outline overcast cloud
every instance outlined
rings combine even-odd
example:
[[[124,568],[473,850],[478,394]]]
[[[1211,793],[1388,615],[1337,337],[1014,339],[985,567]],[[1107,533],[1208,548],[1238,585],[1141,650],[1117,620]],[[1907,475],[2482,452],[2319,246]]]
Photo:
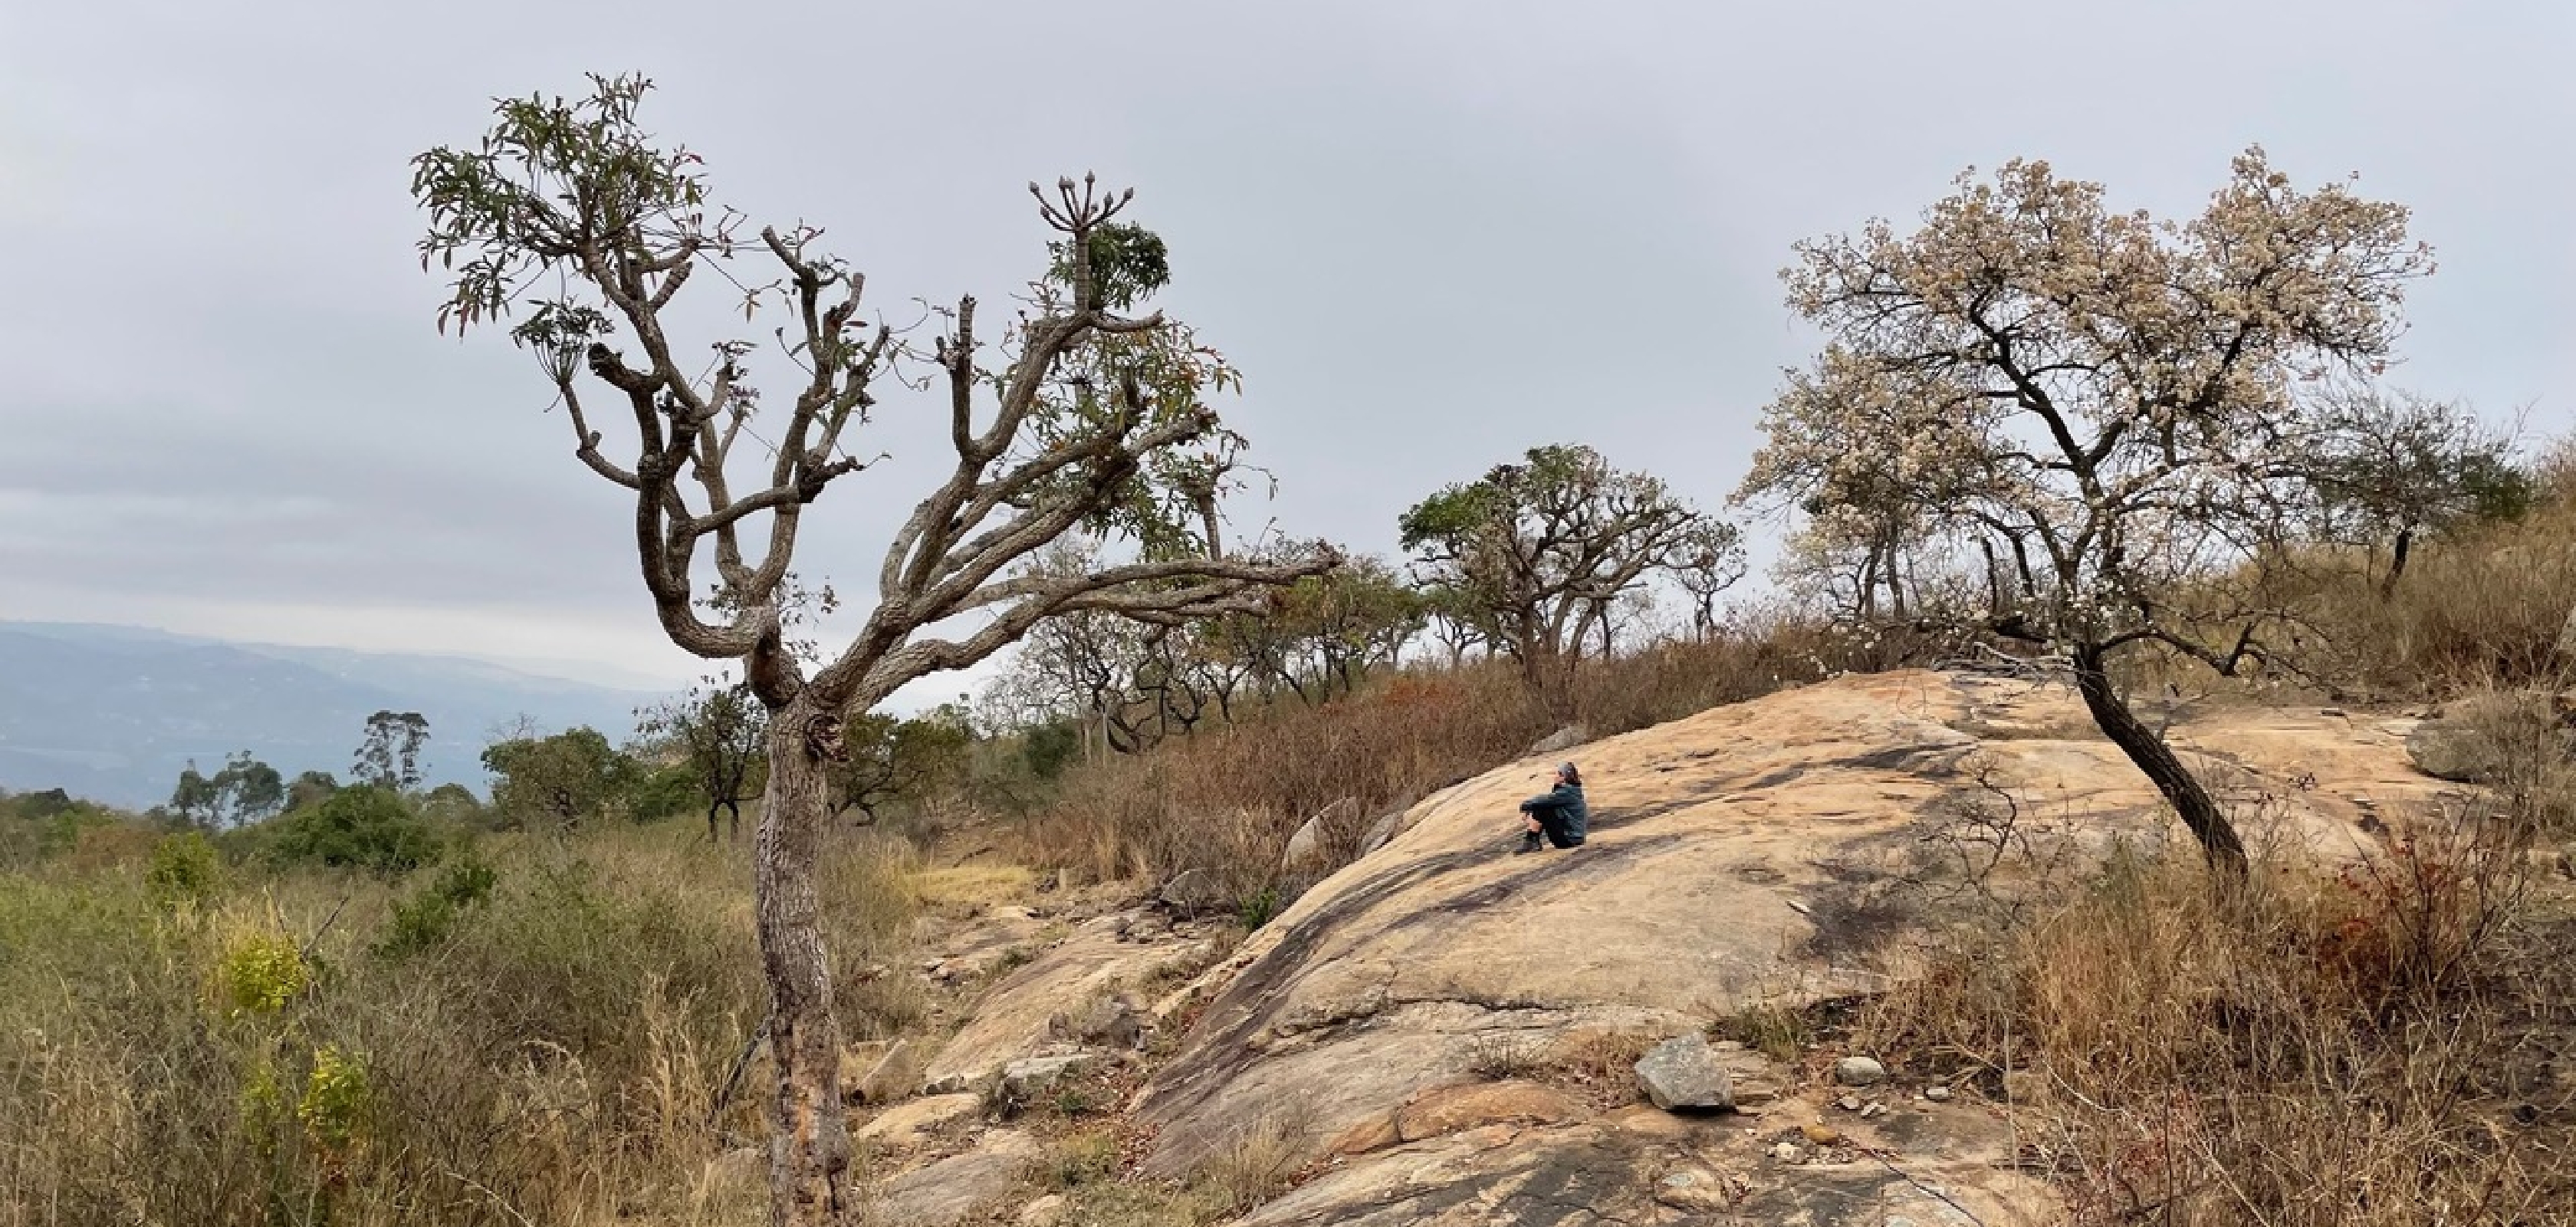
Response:
[[[124,622],[240,638],[566,659],[680,680],[700,671],[653,629],[629,555],[621,493],[582,470],[532,368],[497,335],[441,340],[430,321],[441,288],[417,269],[406,159],[429,145],[473,139],[495,94],[578,91],[584,71],[642,70],[659,82],[648,123],[708,157],[717,194],[761,219],[821,222],[890,316],[969,291],[998,302],[1041,266],[1044,234],[1021,184],[1087,169],[1139,189],[1135,215],[1172,242],[1176,280],[1163,301],[1247,371],[1248,393],[1228,410],[1281,483],[1276,502],[1238,507],[1237,522],[1391,550],[1395,514],[1421,494],[1538,443],[1583,440],[1715,507],[1746,468],[1760,405],[1812,340],[1786,318],[1775,275],[1796,239],[1919,212],[1961,168],[2031,155],[2107,185],[2120,205],[2193,211],[2249,142],[2305,183],[2359,172],[2363,192],[2409,203],[2442,271],[2413,295],[2404,383],[2559,433],[2576,403],[2576,154],[2576,5],[2553,3],[1770,4],[1206,3],[719,5],[0,2],[0,579],[0,618]],[[859,577],[939,462],[928,402],[894,399],[866,447],[895,461],[834,489],[804,541],[807,573]]]

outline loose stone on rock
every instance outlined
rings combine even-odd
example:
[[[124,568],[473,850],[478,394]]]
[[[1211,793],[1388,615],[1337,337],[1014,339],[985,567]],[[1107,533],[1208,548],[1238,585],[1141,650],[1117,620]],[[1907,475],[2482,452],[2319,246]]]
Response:
[[[1702,1112],[1731,1110],[1734,1105],[1728,1073],[1701,1033],[1693,1031],[1667,1040],[1653,1048],[1634,1065],[1641,1086],[1654,1106],[1670,1112]]]
[[[1859,1087],[1877,1085],[1886,1079],[1887,1073],[1883,1065],[1875,1059],[1864,1056],[1849,1056],[1838,1061],[1835,1068],[1835,1080],[1842,1085]]]

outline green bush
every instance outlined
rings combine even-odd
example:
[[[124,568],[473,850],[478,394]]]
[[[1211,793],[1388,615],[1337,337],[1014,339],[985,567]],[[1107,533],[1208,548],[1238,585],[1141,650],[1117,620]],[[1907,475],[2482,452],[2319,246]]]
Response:
[[[283,864],[311,863],[397,875],[439,860],[440,843],[429,825],[411,812],[396,792],[376,786],[344,788],[313,808],[287,815],[270,850],[273,857]]]
[[[704,801],[699,777],[688,763],[682,762],[637,773],[628,792],[627,805],[630,815],[635,821],[650,822],[697,811]]]
[[[491,867],[469,854],[442,867],[434,879],[410,897],[395,902],[385,935],[376,943],[375,952],[387,958],[398,958],[444,944],[465,911],[490,899],[499,877]]]
[[[220,860],[213,844],[201,832],[190,831],[162,837],[154,846],[146,876],[147,885],[155,902],[166,909],[182,902],[202,902],[219,888],[221,873]]]

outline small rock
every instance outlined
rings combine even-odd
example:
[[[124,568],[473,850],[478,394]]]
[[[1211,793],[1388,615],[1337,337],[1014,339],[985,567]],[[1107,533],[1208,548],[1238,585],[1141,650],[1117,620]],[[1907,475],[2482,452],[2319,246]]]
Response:
[[[2335,707],[2327,707],[2319,709],[2319,715],[2327,717],[2344,717],[2348,714],[2344,709]]]
[[[1842,1135],[1836,1130],[1819,1122],[1800,1126],[1800,1133],[1812,1144],[1819,1147],[1828,1147],[1841,1143]]]
[[[1307,820],[1291,836],[1286,846],[1282,862],[1283,868],[1293,872],[1321,863],[1324,837],[1322,817],[1318,815]]]
[[[1389,843],[1402,829],[1401,824],[1406,811],[1400,809],[1381,816],[1373,821],[1363,834],[1358,849],[1360,855],[1366,855]]]
[[[1926,1088],[1923,1093],[1926,1099],[1933,1102],[1949,1102],[1953,1097],[1953,1089],[1944,1084],[1935,1084]]]
[[[1640,1085],[1654,1105],[1667,1111],[1725,1111],[1735,1106],[1729,1076],[1702,1034],[1694,1031],[1663,1041],[1637,1062],[1635,1068]]]
[[[1713,1173],[1698,1169],[1687,1169],[1666,1176],[1657,1182],[1655,1197],[1658,1202],[1676,1209],[1697,1214],[1718,1214],[1728,1210],[1730,1202],[1725,1181]]]
[[[921,1092],[924,1096],[939,1097],[967,1094],[973,1091],[977,1082],[981,1081],[981,1074],[973,1072],[959,1071],[928,1080],[922,1085]]]
[[[1728,1039],[1711,1042],[1710,1046],[1713,1051],[1724,1053],[1743,1052],[1748,1047],[1741,1041]]]
[[[1356,808],[1355,798],[1344,797],[1329,804],[1306,820],[1289,839],[1283,858],[1283,868],[1290,871],[1323,869],[1327,838],[1332,827],[1341,814]]]
[[[1847,1095],[1840,1098],[1837,1102],[1837,1106],[1842,1110],[1848,1112],[1860,1112],[1864,1106],[1863,1102],[1858,1096]]]
[[[1883,1103],[1871,1102],[1861,1109],[1859,1114],[1862,1119],[1872,1119],[1884,1113],[1887,1109]]]
[[[1019,1210],[1016,1220],[1020,1227],[1053,1227],[1063,1219],[1068,1209],[1066,1199],[1061,1195],[1051,1194],[1032,1201]]]
[[[1185,869],[1165,883],[1156,895],[1161,902],[1183,916],[1193,916],[1232,909],[1231,903],[1215,876],[1205,869]]]
[[[1835,1068],[1835,1080],[1842,1085],[1860,1087],[1877,1085],[1886,1079],[1887,1073],[1884,1066],[1877,1060],[1864,1056],[1849,1056],[1838,1061]]]
[[[1122,994],[1097,998],[1073,1010],[1056,1013],[1049,1018],[1049,1033],[1059,1037],[1085,1043],[1100,1043],[1116,1049],[1134,1049],[1140,1045],[1144,1027],[1142,1010],[1133,999]]]
[[[1771,1155],[1774,1160],[1784,1164],[1796,1164],[1804,1158],[1802,1150],[1793,1143],[1781,1142],[1772,1149]]]
[[[923,1059],[919,1051],[907,1040],[899,1039],[892,1042],[859,1076],[853,1088],[862,1103],[877,1105],[890,1103],[911,1093],[921,1078]]]
[[[1563,727],[1534,743],[1524,752],[1525,757],[1557,753],[1583,743],[1590,739],[1585,726],[1577,724]]]
[[[1068,1054],[1055,1056],[1025,1058],[1006,1065],[1001,1076],[1001,1093],[1008,1102],[1024,1104],[1031,1101],[1067,1076],[1078,1073],[1095,1063],[1090,1054]]]

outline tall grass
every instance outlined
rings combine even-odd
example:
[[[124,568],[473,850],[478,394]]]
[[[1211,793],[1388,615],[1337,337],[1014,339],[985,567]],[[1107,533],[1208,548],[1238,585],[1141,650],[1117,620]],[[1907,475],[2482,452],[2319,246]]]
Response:
[[[752,1097],[717,1106],[724,1077],[764,1010],[741,854],[672,828],[621,831],[565,843],[515,836],[488,842],[481,855],[499,867],[496,888],[430,943],[382,941],[412,884],[324,874],[236,872],[214,890],[180,898],[149,886],[145,856],[67,855],[0,881],[0,1224],[479,1224],[757,1221],[758,1197],[710,1197],[709,1181],[743,1172],[712,1162],[761,1130]],[[909,925],[908,861],[900,849],[868,840],[836,846],[826,877],[828,940],[844,967],[892,955]],[[843,977],[843,1017],[859,1036],[902,1026],[921,1010],[902,977]]]
[[[2087,881],[2033,886],[2063,904],[1949,934],[1923,975],[1900,985],[1868,1011],[1861,1040],[1909,1073],[1978,1084],[2011,1115],[2024,1163],[2059,1178],[2078,1223],[2334,1225],[2565,1223],[2576,1217],[2576,1084],[2550,1075],[2545,1055],[2576,1035],[2576,973],[2563,958],[2576,916],[2535,903],[2526,826],[2435,814],[2412,826],[2381,856],[2333,875],[2307,863],[2262,864],[2243,888],[2217,891],[2196,864],[2118,855]]]

